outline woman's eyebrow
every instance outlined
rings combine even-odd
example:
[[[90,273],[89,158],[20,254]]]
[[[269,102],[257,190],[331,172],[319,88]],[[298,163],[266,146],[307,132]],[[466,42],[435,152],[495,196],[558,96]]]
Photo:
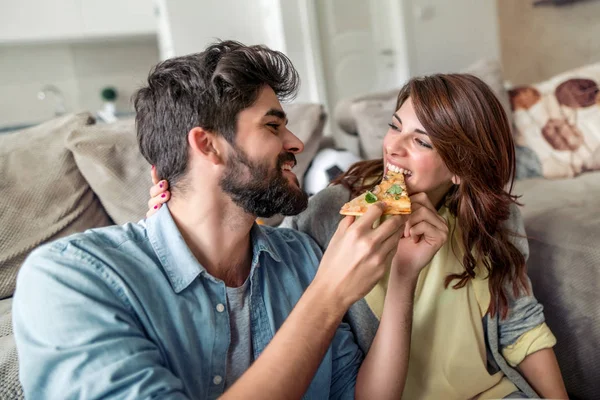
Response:
[[[415,132],[425,135],[428,135],[427,132],[424,131],[420,129],[415,129]],[[402,122],[399,116],[395,113],[394,112],[393,116],[401,125],[402,123]]]

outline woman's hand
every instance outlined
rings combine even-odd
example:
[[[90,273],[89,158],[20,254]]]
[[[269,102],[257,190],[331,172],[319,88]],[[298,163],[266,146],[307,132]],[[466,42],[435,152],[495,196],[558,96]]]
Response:
[[[429,263],[437,252],[444,244],[447,241],[449,232],[447,221],[437,213],[437,211],[425,193],[419,193],[411,196],[412,213],[408,217],[405,222],[403,235],[399,241],[395,257],[393,258],[392,266],[399,275],[414,277],[418,276],[419,272]]]
[[[150,189],[150,199],[148,202],[148,210],[146,214],[147,218],[157,212],[161,205],[167,202],[170,198],[170,193],[168,190],[168,182],[165,180],[159,180],[156,169],[153,165],[151,169],[151,174],[153,185]]]

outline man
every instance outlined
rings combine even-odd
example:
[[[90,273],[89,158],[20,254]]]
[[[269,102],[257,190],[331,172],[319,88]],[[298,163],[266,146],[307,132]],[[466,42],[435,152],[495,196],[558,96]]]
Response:
[[[168,60],[156,66],[135,98],[138,138],[142,154],[171,185],[171,201],[155,215],[139,223],[93,230],[46,245],[32,253],[19,274],[14,304],[14,328],[20,361],[20,378],[27,398],[217,398],[301,398],[352,398],[362,355],[342,317],[350,305],[364,296],[384,273],[383,261],[394,253],[400,236],[400,219],[391,219],[372,230],[372,225],[381,214],[381,208],[372,206],[366,216],[353,223],[351,217],[342,222],[323,257],[317,245],[307,236],[294,230],[260,227],[254,223],[255,217],[300,213],[308,201],[291,169],[303,145],[286,127],[286,117],[278,100],[294,96],[299,81],[293,65],[283,54],[258,46],[248,47],[235,42],[222,42],[209,46],[204,52]]]

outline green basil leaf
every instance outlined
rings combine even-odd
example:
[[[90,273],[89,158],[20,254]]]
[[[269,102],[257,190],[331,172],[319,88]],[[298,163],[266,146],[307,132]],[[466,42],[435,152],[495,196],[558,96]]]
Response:
[[[386,192],[395,195],[401,195],[403,191],[402,187],[401,186],[397,184],[393,184]]]
[[[374,203],[378,200],[377,196],[372,193],[373,192],[367,191],[366,194],[365,199],[367,203]]]

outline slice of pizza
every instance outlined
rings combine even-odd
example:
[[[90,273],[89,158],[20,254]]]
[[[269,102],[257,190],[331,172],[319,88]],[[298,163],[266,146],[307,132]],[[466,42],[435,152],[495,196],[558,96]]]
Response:
[[[388,171],[381,182],[372,191],[368,191],[353,199],[341,207],[340,214],[354,216],[361,216],[365,214],[369,206],[375,202],[380,201],[384,203],[385,207],[383,215],[388,215],[411,214],[411,203],[408,194],[403,174],[398,172]]]

